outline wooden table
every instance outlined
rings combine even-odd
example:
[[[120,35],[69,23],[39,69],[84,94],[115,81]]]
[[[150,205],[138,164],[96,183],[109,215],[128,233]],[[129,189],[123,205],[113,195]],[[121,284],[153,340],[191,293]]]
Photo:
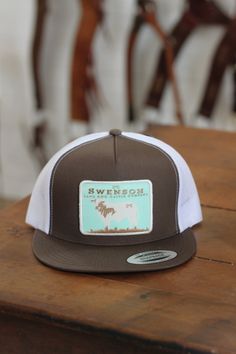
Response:
[[[24,217],[28,199],[22,201],[4,210],[0,214],[0,353],[5,354],[17,353],[30,354],[38,353],[42,354],[87,353],[99,354],[130,353],[236,353],[236,166],[236,134],[177,127],[152,128],[149,133],[171,144],[185,157],[191,168],[197,183],[203,207],[204,221],[202,225],[196,228],[198,251],[196,257],[186,264],[171,270],[139,274],[95,275],[65,273],[43,266],[32,256],[31,247],[32,229],[24,224]]]

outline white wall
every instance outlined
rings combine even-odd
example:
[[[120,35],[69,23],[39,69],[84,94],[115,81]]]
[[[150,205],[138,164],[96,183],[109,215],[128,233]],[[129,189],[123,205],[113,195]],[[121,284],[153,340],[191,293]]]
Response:
[[[151,29],[147,27],[142,30],[136,43],[134,61],[134,95],[135,109],[138,120],[135,125],[128,126],[126,116],[127,107],[126,76],[126,56],[128,37],[135,11],[135,0],[105,0],[105,24],[97,30],[93,51],[98,84],[102,99],[102,104],[93,107],[90,125],[71,123],[69,115],[69,102],[70,68],[73,42],[77,23],[81,15],[81,10],[77,0],[48,0],[48,12],[41,58],[41,69],[43,93],[45,108],[43,115],[47,121],[47,131],[45,137],[45,151],[48,158],[66,142],[89,131],[105,130],[114,127],[129,130],[143,130],[145,120],[171,124],[176,124],[171,86],[165,92],[160,111],[151,110],[143,107],[143,102],[162,45]],[[32,0],[1,0],[0,6],[0,195],[13,198],[21,197],[30,192],[36,177],[41,167],[34,152],[31,148],[32,130],[38,118],[34,103],[32,74],[30,66],[32,38],[37,4]],[[183,104],[186,123],[190,125],[202,125],[201,120],[197,120],[195,116],[215,48],[223,34],[223,28],[219,26],[197,28],[186,43],[176,63],[176,72]],[[217,129],[236,130],[235,120],[229,111],[232,100],[232,83],[230,69],[225,76],[219,99],[210,126]],[[170,30],[174,25],[183,11],[184,0],[156,0],[158,7],[158,19],[165,30]],[[229,15],[235,13],[235,0],[216,0]]]

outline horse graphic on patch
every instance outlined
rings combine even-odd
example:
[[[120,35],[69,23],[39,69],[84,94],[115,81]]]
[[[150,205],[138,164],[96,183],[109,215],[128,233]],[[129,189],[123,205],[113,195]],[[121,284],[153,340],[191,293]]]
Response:
[[[111,222],[115,222],[118,224],[126,219],[128,222],[128,226],[127,231],[130,231],[130,229],[137,229],[137,209],[134,203],[129,203],[125,202],[117,203],[107,202],[103,200],[92,200],[91,203],[93,203],[95,208],[102,220],[104,225],[104,232],[111,230]],[[116,228],[115,231],[118,232],[125,232],[125,230]]]

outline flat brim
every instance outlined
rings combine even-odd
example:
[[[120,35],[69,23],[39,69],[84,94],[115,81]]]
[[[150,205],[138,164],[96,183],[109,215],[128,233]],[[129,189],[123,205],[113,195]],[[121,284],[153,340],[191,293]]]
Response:
[[[133,245],[121,246],[99,246],[81,244],[68,242],[48,235],[39,230],[36,230],[33,239],[33,251],[36,258],[46,265],[60,270],[67,271],[93,273],[135,272],[146,271],[150,271],[166,269],[180,265],[192,258],[196,251],[196,242],[193,233],[191,229],[187,229],[182,233],[169,238],[153,242]]]

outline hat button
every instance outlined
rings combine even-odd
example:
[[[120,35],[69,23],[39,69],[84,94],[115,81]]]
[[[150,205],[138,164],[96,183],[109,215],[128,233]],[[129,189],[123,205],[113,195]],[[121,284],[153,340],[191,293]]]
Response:
[[[120,129],[111,129],[109,132],[110,135],[117,136],[121,135],[122,133]]]

